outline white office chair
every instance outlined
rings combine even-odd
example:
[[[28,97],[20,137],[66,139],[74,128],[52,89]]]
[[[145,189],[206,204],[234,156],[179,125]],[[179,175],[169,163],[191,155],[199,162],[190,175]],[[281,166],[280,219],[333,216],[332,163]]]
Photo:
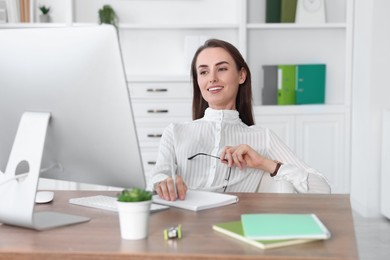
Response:
[[[284,180],[275,180],[268,174],[264,174],[259,186],[258,192],[269,193],[297,193],[291,183]],[[331,193],[331,189],[327,181],[322,177],[316,174],[309,174],[308,181],[309,185],[309,189],[308,193],[318,193],[329,194]]]

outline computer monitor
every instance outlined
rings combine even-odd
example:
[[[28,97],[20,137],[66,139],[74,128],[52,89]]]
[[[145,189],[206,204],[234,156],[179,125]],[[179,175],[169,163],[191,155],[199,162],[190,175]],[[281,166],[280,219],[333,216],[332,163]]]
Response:
[[[127,83],[116,29],[111,26],[100,26],[17,29],[0,29],[0,176],[0,184],[4,178],[4,174],[22,115],[26,112],[41,112],[50,114],[43,152],[40,177],[61,180],[126,188],[145,188],[146,184]]]
[[[51,168],[54,164],[58,166],[41,173],[41,177],[85,183],[119,187],[145,187],[145,180],[130,99],[116,31],[110,26],[19,29],[0,30],[0,118],[1,122],[0,133],[0,171],[4,170],[8,159],[21,116],[25,112],[48,112],[51,116],[47,132],[42,164],[42,168]]]

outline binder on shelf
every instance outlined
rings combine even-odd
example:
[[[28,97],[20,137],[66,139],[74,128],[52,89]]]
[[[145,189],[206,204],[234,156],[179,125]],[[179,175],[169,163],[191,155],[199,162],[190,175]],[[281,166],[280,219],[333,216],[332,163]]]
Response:
[[[280,105],[291,105],[297,103],[295,102],[296,80],[296,65],[278,65],[278,89],[277,104]]]
[[[280,18],[282,23],[293,23],[295,22],[296,10],[297,4],[297,0],[281,0],[281,6],[280,13],[281,18]]]
[[[326,71],[326,64],[305,64],[303,65],[297,65],[296,70],[297,77],[296,82],[296,104],[325,104],[325,93]]]
[[[278,79],[278,66],[276,65],[263,65],[263,79],[262,100],[262,105],[277,105]]]
[[[280,23],[281,19],[281,12],[280,14],[281,8],[281,0],[267,0],[266,3],[266,23]]]

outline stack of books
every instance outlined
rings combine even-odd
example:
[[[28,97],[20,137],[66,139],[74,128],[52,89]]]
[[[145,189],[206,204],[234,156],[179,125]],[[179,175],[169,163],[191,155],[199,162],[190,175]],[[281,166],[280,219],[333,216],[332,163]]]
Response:
[[[297,5],[297,0],[267,0],[266,3],[266,23],[294,23],[295,21]]]
[[[308,23],[306,24],[324,23],[326,22],[325,11],[325,4],[324,0],[266,0],[265,17],[266,23]]]
[[[329,239],[331,235],[329,231],[315,214],[276,214],[264,213],[262,214],[245,214],[241,215],[241,220],[214,224],[212,228],[216,231],[243,242],[262,249],[268,249],[299,244],[316,241]]]
[[[288,65],[263,65],[263,79],[262,102],[263,105],[284,105],[307,104],[325,104],[326,64],[290,64]]]

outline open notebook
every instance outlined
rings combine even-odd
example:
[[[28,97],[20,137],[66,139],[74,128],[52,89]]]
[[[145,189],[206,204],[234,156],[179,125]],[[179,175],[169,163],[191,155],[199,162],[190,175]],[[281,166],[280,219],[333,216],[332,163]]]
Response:
[[[186,194],[185,200],[168,201],[161,198],[157,195],[154,195],[152,199],[154,203],[166,205],[179,208],[195,211],[198,211],[212,208],[219,207],[231,204],[238,202],[238,197],[234,195],[214,192],[194,190],[188,190]]]

